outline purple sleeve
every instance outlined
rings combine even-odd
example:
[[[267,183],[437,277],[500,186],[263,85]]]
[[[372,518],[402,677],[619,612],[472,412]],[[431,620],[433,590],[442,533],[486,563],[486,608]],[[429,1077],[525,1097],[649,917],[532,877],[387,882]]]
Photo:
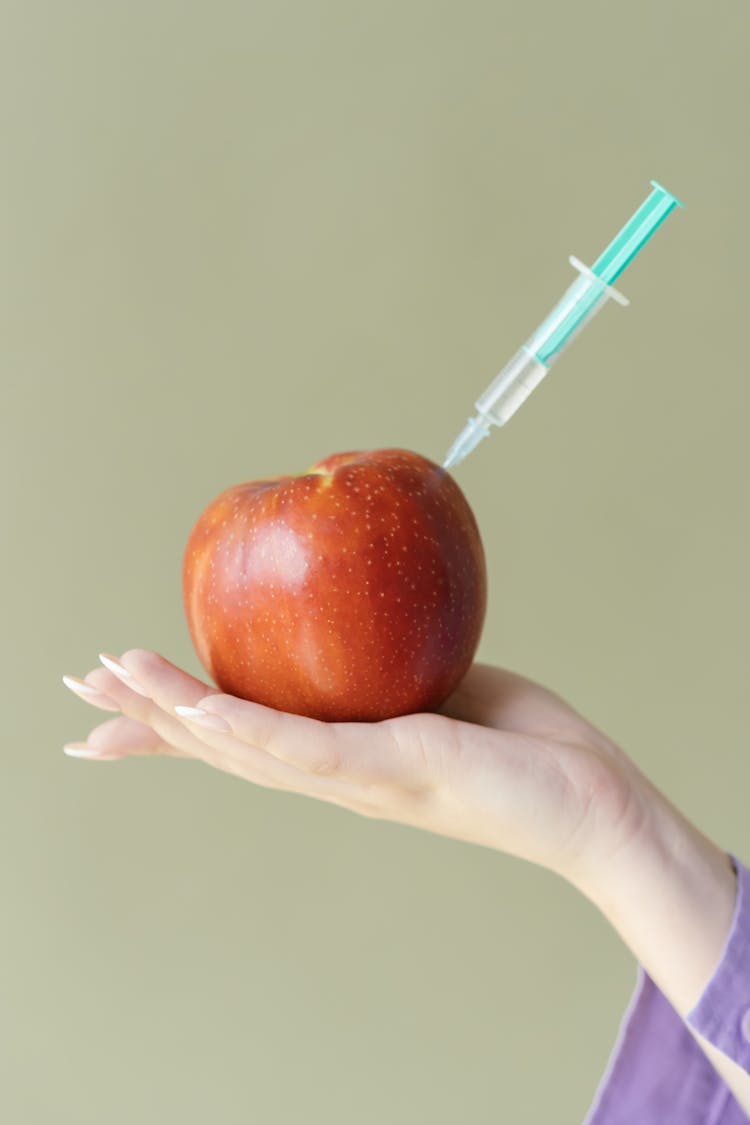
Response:
[[[584,1125],[736,1125],[746,1125],[750,1121],[689,1031],[688,1024],[750,1074],[750,870],[731,855],[737,874],[737,895],[731,927],[718,965],[693,1009],[683,1021],[639,964],[636,987],[624,1015],[606,1071]]]

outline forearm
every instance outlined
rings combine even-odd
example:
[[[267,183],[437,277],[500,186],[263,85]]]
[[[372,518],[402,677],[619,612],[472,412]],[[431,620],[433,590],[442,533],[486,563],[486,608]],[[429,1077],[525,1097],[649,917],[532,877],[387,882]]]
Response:
[[[684,1019],[694,1007],[719,963],[728,936],[735,906],[736,876],[728,855],[689,822],[664,796],[644,779],[644,795],[649,811],[646,827],[631,847],[624,849],[582,889],[610,922],[665,997]],[[750,1111],[750,1077],[738,1065],[696,1033],[692,1032],[714,1067],[721,1075],[744,1110]]]

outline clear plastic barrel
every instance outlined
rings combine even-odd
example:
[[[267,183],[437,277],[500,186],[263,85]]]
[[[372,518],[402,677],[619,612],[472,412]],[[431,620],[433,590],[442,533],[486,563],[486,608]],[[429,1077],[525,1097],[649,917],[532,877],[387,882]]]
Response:
[[[476,408],[484,418],[498,426],[504,425],[541,381],[549,368],[540,361],[524,345],[510,360],[476,402]]]
[[[498,426],[505,424],[542,380],[551,366],[566,347],[593,318],[610,297],[624,305],[630,303],[623,295],[600,279],[578,259],[571,257],[570,262],[579,272],[579,276],[568,288],[548,316],[500,372],[476,402],[476,409],[485,420]]]

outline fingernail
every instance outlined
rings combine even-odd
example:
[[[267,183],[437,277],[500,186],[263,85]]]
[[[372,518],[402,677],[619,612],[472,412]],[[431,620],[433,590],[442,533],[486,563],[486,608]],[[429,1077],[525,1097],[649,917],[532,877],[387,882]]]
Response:
[[[65,754],[72,757],[81,758],[98,758],[103,756],[103,752],[87,746],[85,743],[75,742],[69,744],[65,744],[63,748]]]
[[[119,704],[106,694],[80,678],[64,675],[61,680],[71,691],[86,702],[104,709],[115,711],[120,711]]]
[[[150,698],[149,694],[138,682],[126,668],[114,657],[109,654],[101,653],[99,658],[103,665],[109,670],[128,687],[138,694],[146,698]]]
[[[208,729],[227,732],[231,730],[230,725],[221,717],[198,708],[176,705],[174,709],[179,716]]]

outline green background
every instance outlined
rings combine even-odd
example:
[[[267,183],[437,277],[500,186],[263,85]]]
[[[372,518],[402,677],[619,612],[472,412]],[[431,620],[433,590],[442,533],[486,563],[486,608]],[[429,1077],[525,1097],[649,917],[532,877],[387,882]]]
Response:
[[[748,667],[747,347],[748,3],[649,3],[235,2],[5,0],[0,45],[2,453],[5,704],[1,835],[0,1102],[6,1120],[32,1125],[262,1123],[579,1123],[593,1098],[636,976],[633,958],[591,905],[555,876],[497,853],[250,785],[186,761],[139,759],[104,766],[66,759],[60,748],[106,718],[65,691],[61,673],[85,675],[101,652],[148,646],[199,675],[180,605],[181,550],[201,508],[230,483],[302,469],[332,451],[406,445],[439,461],[479,393],[571,281],[570,252],[590,263],[659,179],[686,202],[619,283],[632,307],[607,306],[518,415],[455,472],[484,532],[491,596],[480,656],[548,684],[619,743],[672,800],[722,846],[750,859],[746,706]]]

